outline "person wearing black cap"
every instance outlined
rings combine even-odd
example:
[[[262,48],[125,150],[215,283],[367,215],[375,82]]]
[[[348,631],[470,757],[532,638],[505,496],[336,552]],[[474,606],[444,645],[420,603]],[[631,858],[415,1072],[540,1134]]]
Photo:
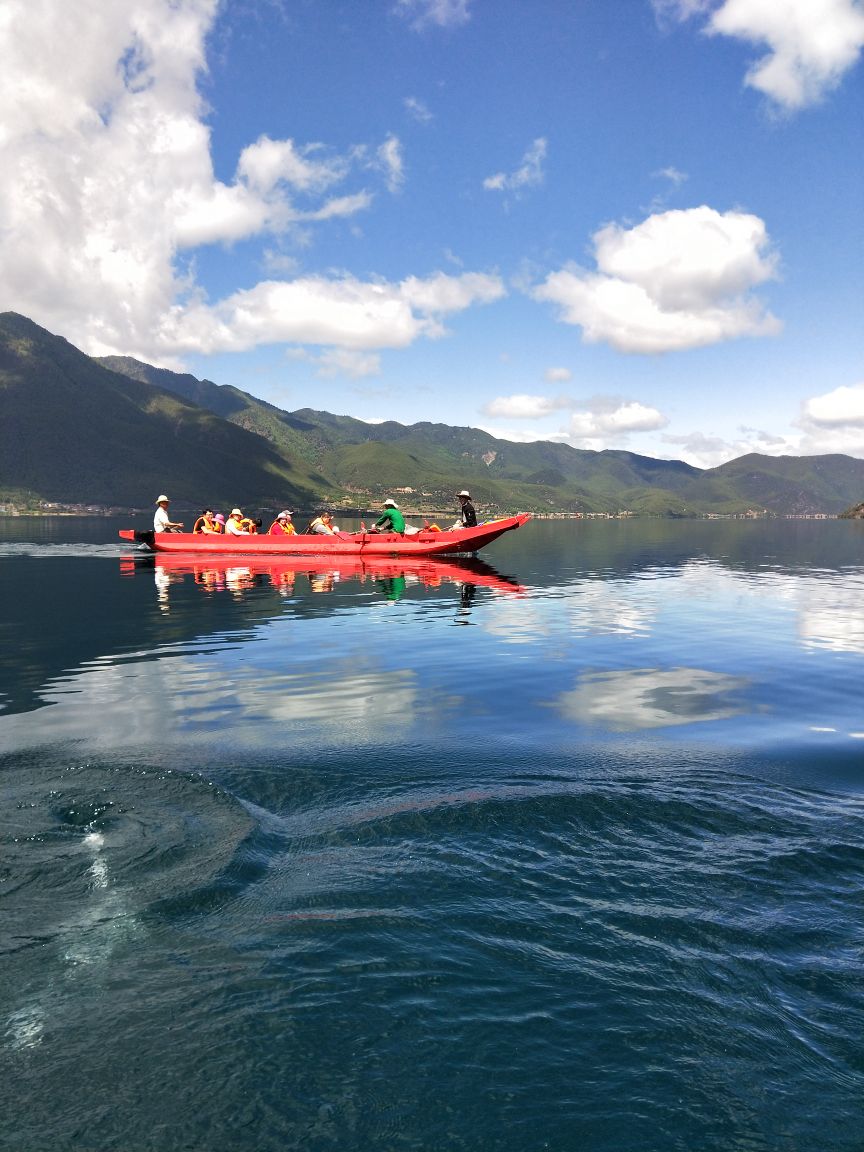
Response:
[[[477,520],[476,511],[471,501],[470,493],[466,490],[462,490],[457,495],[461,505],[460,520],[456,527],[473,527],[477,526]]]

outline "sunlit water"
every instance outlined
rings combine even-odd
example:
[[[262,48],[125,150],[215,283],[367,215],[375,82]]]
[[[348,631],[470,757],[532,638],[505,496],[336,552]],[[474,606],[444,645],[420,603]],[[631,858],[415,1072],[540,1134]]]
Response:
[[[864,526],[859,523],[533,523],[495,543],[478,562],[376,567],[155,563],[115,543],[118,523],[107,520],[0,520],[0,788],[3,858],[0,874],[0,1147],[63,1150],[584,1150],[857,1150],[864,1146]]]

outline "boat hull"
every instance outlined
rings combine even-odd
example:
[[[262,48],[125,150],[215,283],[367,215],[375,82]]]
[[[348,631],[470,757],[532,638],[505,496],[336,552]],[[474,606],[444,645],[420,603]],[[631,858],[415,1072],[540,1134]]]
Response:
[[[530,519],[530,514],[522,513],[516,516],[500,519],[472,528],[442,531],[421,531],[416,534],[403,536],[395,533],[340,532],[332,536],[318,535],[251,535],[241,536],[166,532],[162,533],[122,530],[118,533],[122,539],[144,545],[155,552],[196,556],[307,556],[348,555],[394,557],[427,556],[476,552],[507,532],[517,529]]]

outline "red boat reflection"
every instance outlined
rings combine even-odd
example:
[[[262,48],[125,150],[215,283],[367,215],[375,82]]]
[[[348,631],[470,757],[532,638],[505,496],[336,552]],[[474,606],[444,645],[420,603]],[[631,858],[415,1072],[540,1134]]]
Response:
[[[159,553],[145,556],[125,557],[121,559],[121,571],[130,574],[143,568],[154,571],[157,581],[166,584],[188,575],[207,590],[241,592],[266,579],[282,594],[292,592],[298,573],[307,576],[312,593],[332,591],[337,582],[344,580],[377,581],[408,579],[428,587],[437,587],[446,582],[488,587],[501,592],[520,594],[526,589],[514,580],[499,573],[484,561],[472,557],[443,559],[431,557],[387,558],[383,557],[335,556],[206,557]]]

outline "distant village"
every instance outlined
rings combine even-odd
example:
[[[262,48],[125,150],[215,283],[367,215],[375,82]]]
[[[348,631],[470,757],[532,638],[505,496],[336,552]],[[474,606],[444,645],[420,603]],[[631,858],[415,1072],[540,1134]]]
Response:
[[[612,512],[552,511],[533,511],[533,518],[541,520],[590,520],[663,519],[742,520],[780,519],[791,520],[827,520],[840,518],[838,514],[815,511],[796,513],[773,513],[766,509],[751,509],[745,511],[725,513],[696,511],[676,516],[652,515],[624,510]],[[132,508],[128,506],[108,506],[95,504],[34,501],[29,503],[0,502],[0,515],[11,516],[55,515],[60,516],[114,516],[149,513],[151,508]],[[342,514],[364,516],[374,514],[380,502],[372,501],[354,506],[343,500],[329,502],[332,507],[338,507]],[[406,516],[447,516],[453,511],[448,508],[431,509],[427,506],[414,508],[406,501],[402,508]],[[413,489],[393,489],[402,498],[413,493]],[[495,515],[503,514],[497,507],[487,507],[486,511]],[[179,509],[185,505],[181,500],[175,504]],[[433,494],[420,493],[422,497]]]

